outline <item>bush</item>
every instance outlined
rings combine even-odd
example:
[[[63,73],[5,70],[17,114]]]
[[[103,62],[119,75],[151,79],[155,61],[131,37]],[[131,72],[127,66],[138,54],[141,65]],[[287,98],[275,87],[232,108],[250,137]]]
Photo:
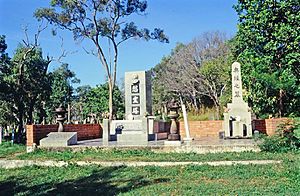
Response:
[[[276,131],[275,135],[271,136],[265,136],[263,137],[263,141],[259,146],[262,151],[273,152],[279,152],[296,151],[300,149],[300,120],[298,119],[288,119],[288,120],[278,126],[278,128]]]

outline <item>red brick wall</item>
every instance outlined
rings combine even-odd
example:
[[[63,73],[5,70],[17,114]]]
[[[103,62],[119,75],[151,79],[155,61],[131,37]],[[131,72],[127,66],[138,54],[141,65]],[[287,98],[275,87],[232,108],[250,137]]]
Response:
[[[253,120],[254,129],[257,130],[258,130],[263,133],[266,133],[268,135],[274,135],[278,125],[281,124],[289,118],[277,118],[275,119],[265,119],[261,120],[259,119]]]
[[[154,133],[156,133],[169,132],[170,131],[170,127],[171,123],[169,122],[158,121],[154,121],[153,130]]]
[[[212,120],[210,121],[188,121],[189,125],[190,133],[191,137],[196,138],[194,139],[205,137],[209,137],[218,138],[219,136],[219,132],[223,130],[223,121],[221,120]],[[278,119],[273,119],[253,120],[253,129],[258,130],[263,133],[265,133],[268,135],[272,135],[274,134],[276,130],[278,125],[284,122],[288,118],[276,118]],[[182,138],[186,137],[184,125],[184,121],[180,121],[179,125],[180,133]]]
[[[203,137],[213,137],[218,138],[219,136],[219,132],[222,131],[223,127],[223,121],[221,120],[214,120],[209,121],[191,121],[187,122],[189,123],[190,136],[194,138],[195,139]],[[180,123],[180,133],[182,138],[186,137],[184,125],[184,123],[182,120]]]
[[[64,125],[64,130],[67,132],[77,132],[77,137],[78,141],[83,140],[94,139],[103,137],[102,136],[102,128],[100,124],[70,124],[68,125]],[[26,125],[27,146],[32,146],[34,142],[35,143],[39,146],[39,141],[43,138],[44,138],[51,132],[56,132],[58,127],[58,125]]]

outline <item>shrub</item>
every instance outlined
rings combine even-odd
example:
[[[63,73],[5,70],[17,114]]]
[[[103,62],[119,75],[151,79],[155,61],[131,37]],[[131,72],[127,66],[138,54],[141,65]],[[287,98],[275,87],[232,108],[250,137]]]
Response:
[[[276,131],[275,135],[271,136],[264,136],[263,138],[263,142],[259,145],[262,151],[273,152],[283,152],[299,150],[300,148],[300,120],[298,119],[288,119],[283,123],[279,125],[277,130]]]

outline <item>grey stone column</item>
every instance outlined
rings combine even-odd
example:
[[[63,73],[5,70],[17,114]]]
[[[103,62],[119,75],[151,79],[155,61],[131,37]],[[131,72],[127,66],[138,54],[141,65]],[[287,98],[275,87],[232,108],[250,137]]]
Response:
[[[103,145],[107,146],[109,145],[110,137],[110,126],[109,119],[103,119],[103,128],[102,126],[103,132],[103,138],[102,136]]]

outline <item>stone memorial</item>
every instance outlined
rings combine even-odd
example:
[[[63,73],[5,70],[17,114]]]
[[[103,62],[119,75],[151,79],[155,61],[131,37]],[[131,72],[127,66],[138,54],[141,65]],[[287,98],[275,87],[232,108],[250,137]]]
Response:
[[[251,114],[250,110],[251,110],[248,105],[243,99],[242,94],[242,87],[241,68],[240,63],[236,62],[235,61],[232,65],[232,103],[228,103],[226,110],[224,114],[224,120],[223,127],[224,125],[225,138],[236,138],[251,137],[252,135],[252,127]]]
[[[125,113],[126,119],[133,118],[133,120],[140,120],[145,116],[151,115],[152,113],[152,98],[151,81],[151,77],[150,72],[142,71],[138,71],[140,72],[126,72],[125,75]]]
[[[118,145],[130,145],[128,146],[137,145],[147,145],[149,136],[149,128],[151,128],[148,121],[152,121],[146,117],[152,114],[152,99],[151,78],[150,73],[143,71],[136,72],[125,72],[125,114],[126,120],[114,120],[110,122],[107,120],[103,120],[103,145],[108,145],[112,138],[116,139]],[[152,127],[153,130],[153,124]]]

